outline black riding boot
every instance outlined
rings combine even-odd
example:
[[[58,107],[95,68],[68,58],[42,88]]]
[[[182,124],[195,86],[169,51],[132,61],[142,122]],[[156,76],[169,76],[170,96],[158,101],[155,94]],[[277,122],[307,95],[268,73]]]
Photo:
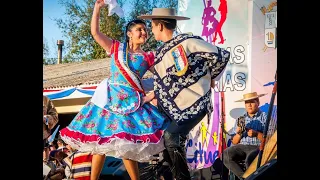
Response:
[[[170,156],[171,162],[169,162],[171,171],[172,171],[173,177],[177,180],[191,180],[190,174],[188,169],[186,157],[185,144],[186,137],[182,135],[178,134],[168,133],[170,132],[165,132],[164,135],[165,146],[169,156]]]

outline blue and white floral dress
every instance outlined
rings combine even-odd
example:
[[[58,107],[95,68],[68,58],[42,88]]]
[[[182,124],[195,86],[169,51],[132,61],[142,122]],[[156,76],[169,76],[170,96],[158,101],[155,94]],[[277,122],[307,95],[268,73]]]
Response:
[[[80,111],[69,125],[60,131],[61,138],[72,147],[81,151],[88,151],[118,158],[126,158],[142,162],[148,161],[156,154],[164,150],[164,146],[162,137],[165,129],[168,125],[167,121],[157,108],[149,103],[141,104],[144,93],[140,79],[153,64],[154,60],[153,53],[127,53],[126,44],[122,44],[117,41],[113,41],[111,61],[111,77],[104,80],[96,89],[95,93],[92,98]]]

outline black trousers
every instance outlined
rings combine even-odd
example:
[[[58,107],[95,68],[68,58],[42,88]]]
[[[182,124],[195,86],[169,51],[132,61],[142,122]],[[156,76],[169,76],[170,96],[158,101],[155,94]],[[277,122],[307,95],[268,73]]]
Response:
[[[241,178],[245,171],[242,168],[239,164],[239,161],[244,161],[246,167],[244,168],[248,168],[251,163],[259,153],[259,146],[255,145],[249,145],[237,144],[226,148],[223,152],[223,162],[226,167],[238,177]]]
[[[173,176],[176,180],[191,180],[190,174],[189,171],[187,164],[186,153],[185,143],[186,143],[187,136],[191,130],[192,129],[202,120],[206,113],[204,112],[197,118],[193,120],[190,120],[190,122],[186,124],[180,125],[178,126],[175,121],[170,119],[163,111],[160,106],[158,109],[171,121],[170,124],[166,130],[165,130],[163,138],[164,138],[164,144],[166,149],[163,152],[163,156],[164,160],[168,162]]]

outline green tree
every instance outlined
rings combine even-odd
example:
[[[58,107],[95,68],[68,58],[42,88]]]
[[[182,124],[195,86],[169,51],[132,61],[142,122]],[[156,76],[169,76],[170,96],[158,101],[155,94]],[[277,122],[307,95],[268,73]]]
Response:
[[[43,64],[46,65],[51,64],[55,64],[57,62],[56,58],[49,58],[48,56],[50,51],[49,48],[47,39],[44,36],[43,39]]]
[[[43,64],[46,64],[47,60],[46,62],[47,57],[49,54],[49,50],[48,43],[45,37],[43,37]]]
[[[128,22],[134,19],[137,19],[137,16],[139,16],[143,14],[151,14],[154,7],[156,7],[156,3],[155,0],[143,0],[145,1],[137,0],[130,0],[131,4],[133,8],[130,13],[128,18]],[[142,45],[142,49],[145,51],[152,51],[156,49],[160,44],[160,43],[155,40],[153,34],[151,30],[151,22],[149,21],[144,21],[146,22],[148,34],[149,38],[146,43]]]
[[[158,7],[165,8],[175,8],[177,11],[178,5],[178,0],[163,0],[159,1]]]
[[[173,8],[177,9],[178,0],[160,0],[162,1],[154,0],[143,0],[145,1],[137,0],[130,0],[133,7],[131,11],[129,16],[128,21],[138,18],[136,17],[145,14],[150,14],[152,13],[152,9],[157,7],[166,8]],[[153,34],[151,30],[151,22],[150,20],[146,20],[149,38],[146,44],[142,45],[142,49],[145,51],[153,51],[157,49],[161,44],[161,43],[156,41]]]
[[[83,60],[99,59],[107,57],[105,50],[99,45],[95,41],[92,36],[90,32],[90,26],[93,9],[95,0],[84,0],[80,2],[75,0],[59,0],[59,2],[65,9],[66,18],[58,18],[54,19],[61,30],[63,35],[66,39],[64,48],[67,49],[67,53],[64,58],[64,62],[74,61],[74,59]],[[111,38],[121,41],[123,40],[124,35],[122,30],[125,23],[125,18],[120,18],[116,15],[108,16],[108,8],[102,8],[100,15],[100,31],[105,34]],[[123,3],[123,0],[118,1],[120,7]]]
[[[54,19],[61,30],[63,35],[66,39],[65,42],[64,49],[67,54],[63,56],[63,62],[67,62],[105,58],[107,55],[101,46],[97,44],[91,35],[90,30],[90,24],[95,0],[84,0],[80,1],[72,0],[59,0],[59,2],[65,9],[65,18],[56,18]],[[151,14],[154,7],[170,7],[177,8],[178,0],[143,0],[145,1],[137,0],[129,0],[129,2],[132,6],[132,8],[127,19],[118,17],[117,15],[108,16],[108,8],[102,8],[100,15],[100,31],[110,37],[123,42],[125,37],[124,33],[125,29],[126,23],[140,15],[145,14]],[[151,30],[151,22],[146,20],[149,37],[148,41],[141,47],[146,51],[155,50],[161,44],[155,40]],[[117,0],[118,4],[122,7],[126,0]]]

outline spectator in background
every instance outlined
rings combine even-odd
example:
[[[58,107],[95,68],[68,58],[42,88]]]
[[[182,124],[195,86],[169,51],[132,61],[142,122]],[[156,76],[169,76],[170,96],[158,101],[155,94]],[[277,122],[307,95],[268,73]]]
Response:
[[[234,126],[231,136],[232,143],[233,145],[227,148],[223,152],[223,161],[224,165],[240,179],[241,179],[245,171],[244,171],[239,162],[244,161],[247,169],[251,163],[258,154],[259,152],[259,147],[263,139],[263,132],[265,124],[267,118],[267,114],[259,109],[260,101],[258,99],[266,94],[258,94],[255,92],[243,94],[243,99],[236,101],[237,102],[244,102],[245,107],[246,111],[243,116],[240,116],[237,120]]]
[[[58,148],[57,149],[58,151],[62,151],[66,153],[68,152],[68,148],[66,147],[66,143],[59,137],[57,141]]]
[[[48,139],[51,133],[51,129],[58,123],[58,114],[54,105],[50,99],[48,97],[44,96],[43,97],[43,144],[44,156],[44,160],[47,161],[49,156]]]
[[[65,146],[67,145],[60,137],[60,135],[57,141],[57,145],[58,147],[57,149],[50,152],[50,157],[55,157],[55,154],[58,152],[65,152],[63,153],[68,154],[68,150],[69,151],[67,147]]]
[[[73,148],[69,145],[67,143],[66,148],[68,149],[67,154],[69,156],[75,152],[77,151],[77,150]]]
[[[77,179],[86,180],[90,180],[91,172],[92,160],[92,156],[91,152],[83,152],[70,148],[70,152],[72,152],[69,156],[63,159],[62,162],[65,167],[65,174],[66,178],[71,179]]]
[[[50,162],[48,164],[51,169],[49,174],[48,174],[47,178],[51,180],[60,180],[64,178],[65,176],[65,166],[62,161],[64,161],[62,160],[68,156],[68,155],[62,151],[59,151],[54,154],[54,157],[51,157],[50,155]]]

